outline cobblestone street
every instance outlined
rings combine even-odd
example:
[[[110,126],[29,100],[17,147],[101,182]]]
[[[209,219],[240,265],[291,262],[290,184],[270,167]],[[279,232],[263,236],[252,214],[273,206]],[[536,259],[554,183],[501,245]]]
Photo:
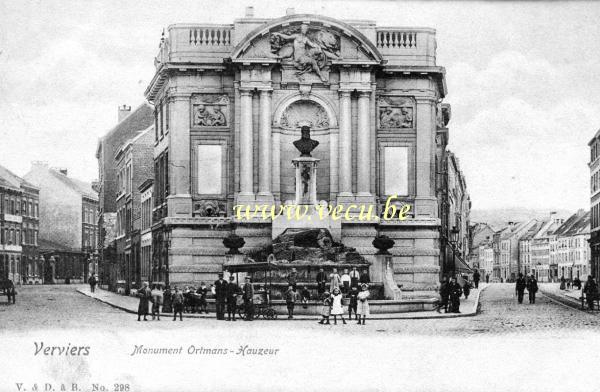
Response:
[[[492,390],[530,391],[532,383],[545,392],[577,389],[590,370],[581,364],[581,358],[597,358],[599,316],[560,305],[541,295],[535,305],[518,305],[513,295],[513,284],[492,284],[481,293],[481,312],[477,316],[447,319],[383,320],[368,320],[366,327],[354,324],[321,326],[315,320],[232,322],[190,318],[174,322],[167,316],[160,321],[136,322],[136,315],[122,311],[77,292],[77,286],[30,286],[18,288],[17,305],[0,304],[0,366],[10,376],[0,380],[0,391],[14,391],[17,382],[62,383],[76,382],[87,392],[91,383],[130,383],[132,391],[156,391],[169,390],[172,366],[176,366],[179,374],[188,376],[179,379],[179,391],[207,389],[223,381],[232,390],[265,389],[281,389],[281,378],[263,377],[277,369],[289,389],[306,391],[303,382],[312,378],[325,385],[341,382],[352,387],[347,390],[386,390],[403,388],[433,391],[481,391],[493,379]],[[85,357],[55,357],[35,354],[35,346],[43,342],[47,346],[89,346],[90,355]],[[181,348],[181,355],[133,355],[135,348],[141,346],[148,348]],[[278,352],[273,356],[255,356],[239,355],[243,348],[262,348]],[[229,355],[196,355],[198,350],[228,350]],[[361,362],[361,372],[353,372],[350,366],[358,357],[367,359]],[[44,379],[32,379],[31,372],[49,375]],[[524,372],[528,375],[528,384],[515,375]],[[149,363],[167,363],[171,366],[154,366],[149,373]],[[22,367],[22,363],[30,363],[32,368]],[[531,373],[533,363],[539,370]],[[231,369],[235,369],[235,377],[230,377]]]
[[[370,320],[364,328],[351,324],[345,328],[338,324],[338,332],[368,331],[378,333],[440,335],[460,336],[486,334],[523,333],[542,330],[557,331],[563,329],[574,331],[582,329],[597,329],[600,325],[600,316],[570,308],[552,301],[544,295],[539,295],[535,305],[529,305],[526,297],[523,304],[518,304],[513,294],[514,286],[510,284],[493,284],[481,293],[481,312],[475,317],[444,319],[401,320]],[[56,285],[58,286],[24,286],[19,291],[16,306],[0,304],[0,328],[10,330],[41,329],[49,327],[72,328],[91,328],[95,330],[112,329],[115,324],[125,327],[138,328],[136,316],[102,303],[76,292],[77,286]],[[183,324],[170,322],[169,317],[163,317],[161,322],[148,322],[147,327],[154,329],[171,329],[191,326],[209,328],[221,328],[224,322],[218,322],[214,319],[185,319]],[[297,320],[290,322],[286,320],[271,321],[255,320],[251,326],[265,328],[292,328],[327,329],[311,320]],[[247,323],[237,322],[237,328],[248,327]]]

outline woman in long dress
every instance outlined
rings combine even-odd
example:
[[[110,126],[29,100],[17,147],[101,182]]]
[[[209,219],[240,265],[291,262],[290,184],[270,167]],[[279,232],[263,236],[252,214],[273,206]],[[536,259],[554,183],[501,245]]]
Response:
[[[361,285],[361,292],[357,294],[358,305],[357,309],[358,317],[358,322],[357,324],[361,325],[361,316],[362,318],[362,325],[365,325],[366,316],[370,315],[370,312],[368,300],[370,293],[366,284]]]
[[[332,303],[331,314],[334,319],[334,325],[337,325],[337,316],[340,316],[341,319],[344,325],[347,323],[343,317],[343,312],[342,300],[343,296],[338,286],[333,290],[332,299]]]

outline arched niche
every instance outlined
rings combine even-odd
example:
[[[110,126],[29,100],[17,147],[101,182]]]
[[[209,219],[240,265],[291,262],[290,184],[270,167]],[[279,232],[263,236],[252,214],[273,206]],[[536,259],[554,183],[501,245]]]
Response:
[[[283,129],[294,129],[293,125],[281,123],[282,119],[287,111],[292,110],[296,107],[300,107],[303,105],[313,107],[317,110],[322,110],[327,117],[328,125],[325,127],[314,127],[315,130],[334,128],[338,128],[337,117],[332,105],[328,100],[314,93],[302,94],[298,92],[290,95],[281,101],[274,113],[273,120],[273,126],[282,128]]]
[[[275,184],[274,188],[279,190],[281,201],[293,200],[295,196],[295,172],[290,160],[300,155],[293,145],[294,141],[301,137],[300,128],[303,124],[311,127],[311,137],[321,143],[312,153],[313,157],[320,159],[317,170],[317,199],[322,200],[329,200],[332,189],[331,175],[333,175],[331,161],[336,158],[332,151],[337,151],[337,139],[338,125],[337,116],[333,105],[325,98],[317,94],[296,92],[289,95],[278,104],[273,115],[273,132],[278,136],[272,139],[278,143],[274,157],[279,164],[278,168],[273,172],[277,175],[279,184]]]

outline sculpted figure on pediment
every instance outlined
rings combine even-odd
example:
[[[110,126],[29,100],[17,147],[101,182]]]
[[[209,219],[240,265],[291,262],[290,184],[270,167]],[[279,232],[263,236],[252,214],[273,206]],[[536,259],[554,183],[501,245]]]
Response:
[[[327,64],[327,59],[340,59],[340,40],[338,36],[324,29],[315,29],[309,30],[308,24],[303,24],[298,27],[294,27],[278,32],[273,32],[270,37],[271,51],[275,57],[283,59],[290,59],[297,70],[296,74],[300,79],[303,74],[311,71],[316,73],[323,82],[327,82],[328,78],[323,71]]]

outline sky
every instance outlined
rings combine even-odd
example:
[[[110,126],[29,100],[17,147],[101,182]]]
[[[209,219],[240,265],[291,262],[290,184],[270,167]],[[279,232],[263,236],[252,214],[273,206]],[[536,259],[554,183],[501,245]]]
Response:
[[[135,107],[144,102],[143,93],[154,74],[153,62],[163,28],[173,23],[232,23],[233,19],[243,17],[245,6],[254,6],[256,17],[281,17],[290,6],[298,13],[316,13],[340,19],[372,19],[380,26],[416,26],[431,27],[437,30],[437,64],[446,68],[448,94],[444,101],[452,105],[449,148],[458,155],[475,209],[516,207],[572,210],[589,207],[589,141],[600,127],[600,2],[461,2],[329,1],[203,1],[22,1],[0,0],[0,164],[20,175],[26,174],[34,160],[48,161],[51,166],[68,168],[70,175],[88,181],[98,178],[95,154],[98,139],[116,124],[118,106],[124,104]]]

